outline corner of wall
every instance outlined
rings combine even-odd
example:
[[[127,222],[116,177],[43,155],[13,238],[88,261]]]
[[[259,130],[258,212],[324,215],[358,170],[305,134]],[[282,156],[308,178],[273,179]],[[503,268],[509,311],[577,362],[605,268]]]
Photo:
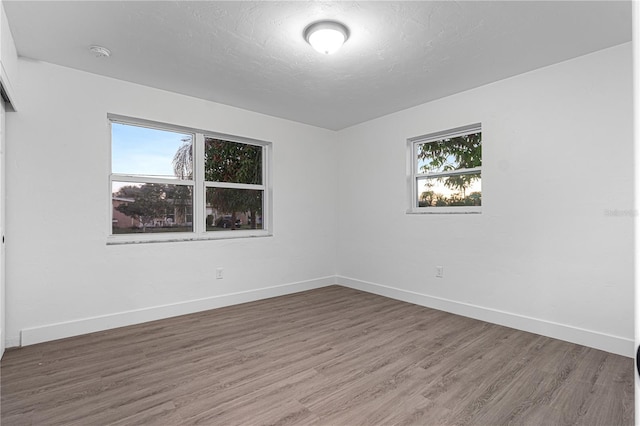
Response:
[[[422,306],[488,322],[581,345],[628,357],[634,358],[634,340],[626,338],[558,323],[475,305],[414,292],[375,283],[339,276],[335,279],[339,285],[415,304]]]

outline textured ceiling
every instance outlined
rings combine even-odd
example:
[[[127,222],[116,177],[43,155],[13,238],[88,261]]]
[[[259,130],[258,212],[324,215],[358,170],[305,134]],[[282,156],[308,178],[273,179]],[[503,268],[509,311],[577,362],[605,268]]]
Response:
[[[239,107],[275,116],[336,130],[455,93],[631,40],[631,1],[505,1],[315,2],[105,1],[4,1],[5,8],[19,55]],[[318,54],[302,38],[303,28],[311,22],[326,18],[340,20],[350,28],[351,37],[339,52],[329,56]],[[110,58],[97,58],[87,50],[91,44],[104,45],[113,52]]]

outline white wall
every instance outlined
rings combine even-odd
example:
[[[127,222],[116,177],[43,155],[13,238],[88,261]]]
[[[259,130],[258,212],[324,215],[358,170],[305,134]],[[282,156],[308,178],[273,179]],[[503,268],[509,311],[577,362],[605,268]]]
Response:
[[[634,240],[635,254],[634,252],[635,280],[635,286],[636,290],[634,299],[636,307],[640,306],[640,293],[637,289],[640,282],[640,251],[636,248],[640,247],[640,226],[638,226],[638,214],[640,211],[640,169],[638,166],[640,163],[640,3],[634,1],[632,4],[632,19],[633,75],[634,143],[634,168],[635,174],[634,179],[635,219]],[[640,413],[640,377],[638,369],[634,368],[635,388],[635,413]],[[635,328],[635,345],[634,349],[640,348],[640,314],[636,309],[634,322]],[[636,415],[636,425],[640,424],[640,415]]]
[[[4,101],[0,100],[0,357],[3,355],[5,347],[5,302],[6,300],[4,243],[3,239],[5,228],[5,188],[6,184],[4,160],[5,158],[5,116],[6,106]],[[0,0],[0,84],[9,98],[14,104],[9,106],[11,111],[15,109],[16,96],[14,92],[12,83],[16,78],[17,54],[14,42],[4,9],[4,3]]]
[[[4,8],[4,2],[0,1],[0,58],[1,62],[0,71],[0,76],[2,79],[2,83],[12,102],[16,102],[13,95],[13,81],[17,79],[17,53],[13,37],[11,32],[6,14]]]
[[[238,109],[52,65],[24,60],[18,61],[20,112],[7,116],[7,283],[7,328],[9,345],[26,344],[330,284],[338,283],[631,356],[633,345],[633,200],[631,44],[625,44],[380,118],[336,133]],[[272,141],[274,162],[274,237],[256,239],[106,246],[109,206],[107,192],[109,141],[106,113],[112,113]],[[477,122],[483,124],[483,213],[479,215],[406,215],[406,138]],[[225,280],[214,280],[215,267],[225,267]],[[445,278],[435,279],[435,265],[445,266]]]
[[[51,339],[330,284],[335,274],[335,190],[337,186],[334,132],[58,66],[19,59],[18,63],[20,112],[7,117],[8,142],[7,151],[7,328],[9,345],[24,344]],[[273,142],[274,236],[264,238],[106,246],[109,209],[108,185],[110,145],[107,112]],[[224,280],[215,280],[215,267],[224,267]]]
[[[633,171],[631,43],[627,43],[377,119],[340,132],[338,223],[338,282],[346,285],[631,356],[633,352]],[[483,125],[483,212],[479,215],[410,215],[405,213],[408,203],[406,189],[406,138],[479,122]],[[435,278],[435,266],[444,265],[444,279]]]

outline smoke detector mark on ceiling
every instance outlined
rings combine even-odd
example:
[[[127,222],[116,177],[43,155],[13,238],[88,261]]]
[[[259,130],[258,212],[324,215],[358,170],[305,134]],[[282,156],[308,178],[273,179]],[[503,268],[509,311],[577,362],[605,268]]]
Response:
[[[112,52],[108,49],[104,47],[96,45],[93,45],[89,47],[89,49],[95,56],[99,58],[104,57],[110,57],[111,53]]]

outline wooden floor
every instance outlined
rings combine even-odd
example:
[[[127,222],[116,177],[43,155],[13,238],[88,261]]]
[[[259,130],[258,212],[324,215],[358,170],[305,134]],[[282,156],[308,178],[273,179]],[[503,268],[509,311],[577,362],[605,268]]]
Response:
[[[542,425],[633,425],[633,359],[341,287],[334,286],[306,292],[7,351],[1,363],[1,425],[90,425],[167,425],[190,424],[221,425],[287,424],[314,425],[490,425],[519,424]]]

